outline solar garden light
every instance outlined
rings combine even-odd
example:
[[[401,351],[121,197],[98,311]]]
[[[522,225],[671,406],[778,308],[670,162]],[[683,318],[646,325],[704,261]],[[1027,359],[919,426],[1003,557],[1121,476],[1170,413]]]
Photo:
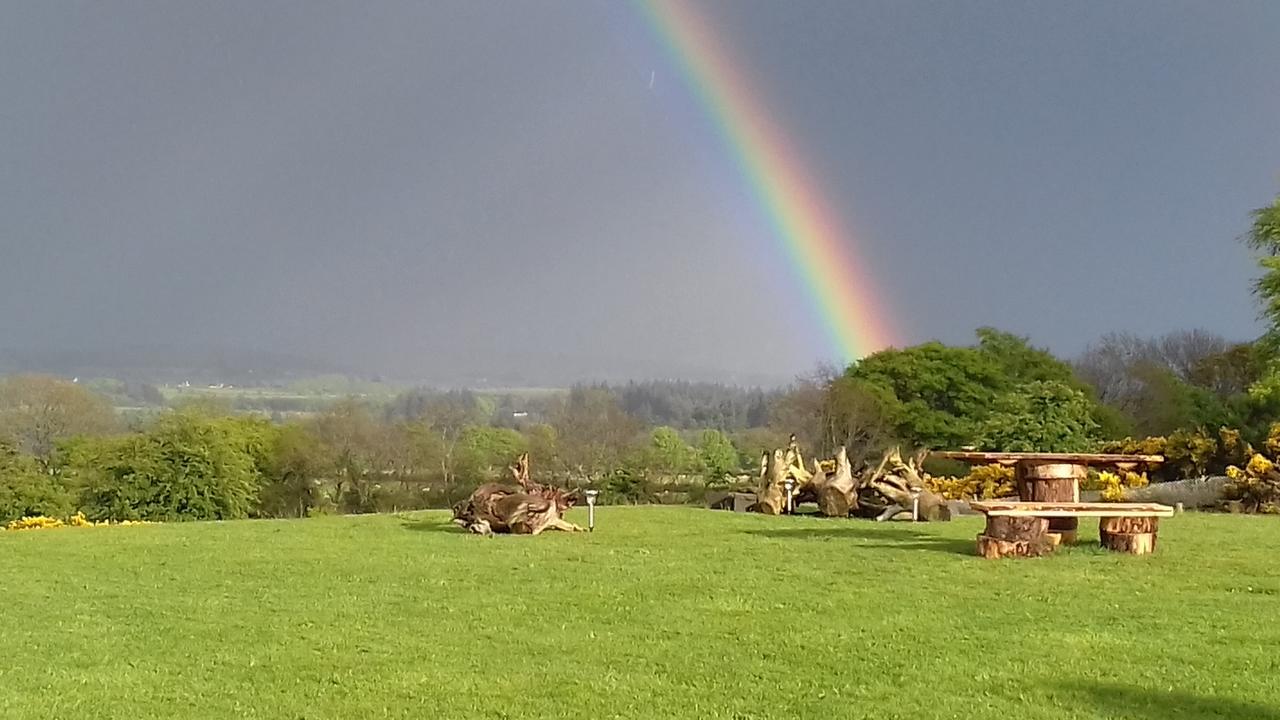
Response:
[[[589,517],[588,518],[588,527],[589,531],[594,531],[594,509],[599,491],[594,489],[589,489],[584,492],[587,501]]]
[[[794,509],[792,491],[794,484],[794,479],[790,477],[786,477],[784,480],[784,484],[786,495],[786,509],[789,515]]]
[[[911,492],[912,502],[912,522],[918,522],[919,518],[919,498],[922,491],[918,488],[912,488]]]

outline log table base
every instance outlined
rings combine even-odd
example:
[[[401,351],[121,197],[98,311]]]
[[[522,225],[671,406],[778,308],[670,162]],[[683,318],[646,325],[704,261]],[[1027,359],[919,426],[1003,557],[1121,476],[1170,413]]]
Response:
[[[1137,555],[1148,554],[1155,552],[1158,529],[1158,517],[1101,517],[1099,523],[1100,542],[1102,546],[1113,551]]]
[[[977,546],[978,554],[987,559],[996,559],[1006,557],[1037,557],[1053,552],[1057,544],[1048,532],[1048,520],[1040,517],[1017,517],[988,515],[986,528],[983,533],[977,536]]]
[[[970,501],[970,507],[987,515],[987,525],[984,533],[978,536],[978,554],[986,558],[1038,556],[1052,551],[1059,541],[1052,523],[1056,518],[1099,517],[1101,545],[1109,550],[1138,555],[1154,553],[1156,546],[1159,518],[1174,516],[1175,508],[1153,503],[1097,503],[998,501]]]

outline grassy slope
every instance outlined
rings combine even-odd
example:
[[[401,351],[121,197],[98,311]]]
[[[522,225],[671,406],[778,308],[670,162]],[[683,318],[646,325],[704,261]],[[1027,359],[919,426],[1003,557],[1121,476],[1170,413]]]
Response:
[[[1280,719],[1280,522],[1269,518],[1188,515],[1166,521],[1158,555],[1139,559],[1081,547],[1048,559],[994,562],[970,556],[975,520],[928,526],[737,515],[684,508],[604,508],[595,535],[485,538],[457,534],[438,512],[411,519],[387,516],[0,533],[0,562],[5,584],[0,622],[0,717],[172,718],[558,717],[1195,718]]]

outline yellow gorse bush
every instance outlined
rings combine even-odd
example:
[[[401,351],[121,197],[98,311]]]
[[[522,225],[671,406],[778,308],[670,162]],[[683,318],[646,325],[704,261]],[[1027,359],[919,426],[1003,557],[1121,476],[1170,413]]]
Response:
[[[1227,468],[1226,473],[1232,481],[1226,488],[1226,498],[1239,502],[1247,511],[1274,514],[1280,514],[1280,475],[1273,460],[1259,453],[1255,453],[1242,468],[1234,465]],[[1266,444],[1269,451],[1280,446],[1280,424],[1276,424],[1272,429]]]
[[[927,476],[924,481],[929,490],[947,499],[990,499],[1015,495],[1014,476],[1013,468],[997,464],[974,467],[968,475],[962,477],[940,476]]]
[[[4,529],[14,531],[18,530],[45,529],[67,527],[83,528],[92,527],[117,526],[151,524],[147,521],[139,521],[127,520],[114,522],[110,521],[101,521],[95,522],[87,519],[82,512],[78,512],[64,521],[56,517],[42,516],[29,516],[9,522]]]
[[[1101,499],[1107,502],[1118,502],[1124,499],[1125,489],[1143,487],[1149,484],[1149,480],[1146,474],[1129,471],[1114,472],[1106,471],[1101,471],[1087,479],[1083,485],[1083,489],[1101,491]]]

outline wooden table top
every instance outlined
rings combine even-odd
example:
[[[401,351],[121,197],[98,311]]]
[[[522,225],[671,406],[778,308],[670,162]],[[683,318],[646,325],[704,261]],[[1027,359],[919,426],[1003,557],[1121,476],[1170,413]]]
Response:
[[[1163,456],[1153,455],[1100,454],[1094,453],[1045,453],[962,451],[935,451],[930,453],[930,457],[949,459],[970,462],[1013,464],[1021,462],[1050,463],[1085,465],[1143,464],[1158,464],[1164,461]]]
[[[1176,511],[1173,507],[1154,503],[1086,503],[1052,502],[996,501],[970,501],[970,507],[987,515],[1007,516],[1058,517],[1172,517]]]

